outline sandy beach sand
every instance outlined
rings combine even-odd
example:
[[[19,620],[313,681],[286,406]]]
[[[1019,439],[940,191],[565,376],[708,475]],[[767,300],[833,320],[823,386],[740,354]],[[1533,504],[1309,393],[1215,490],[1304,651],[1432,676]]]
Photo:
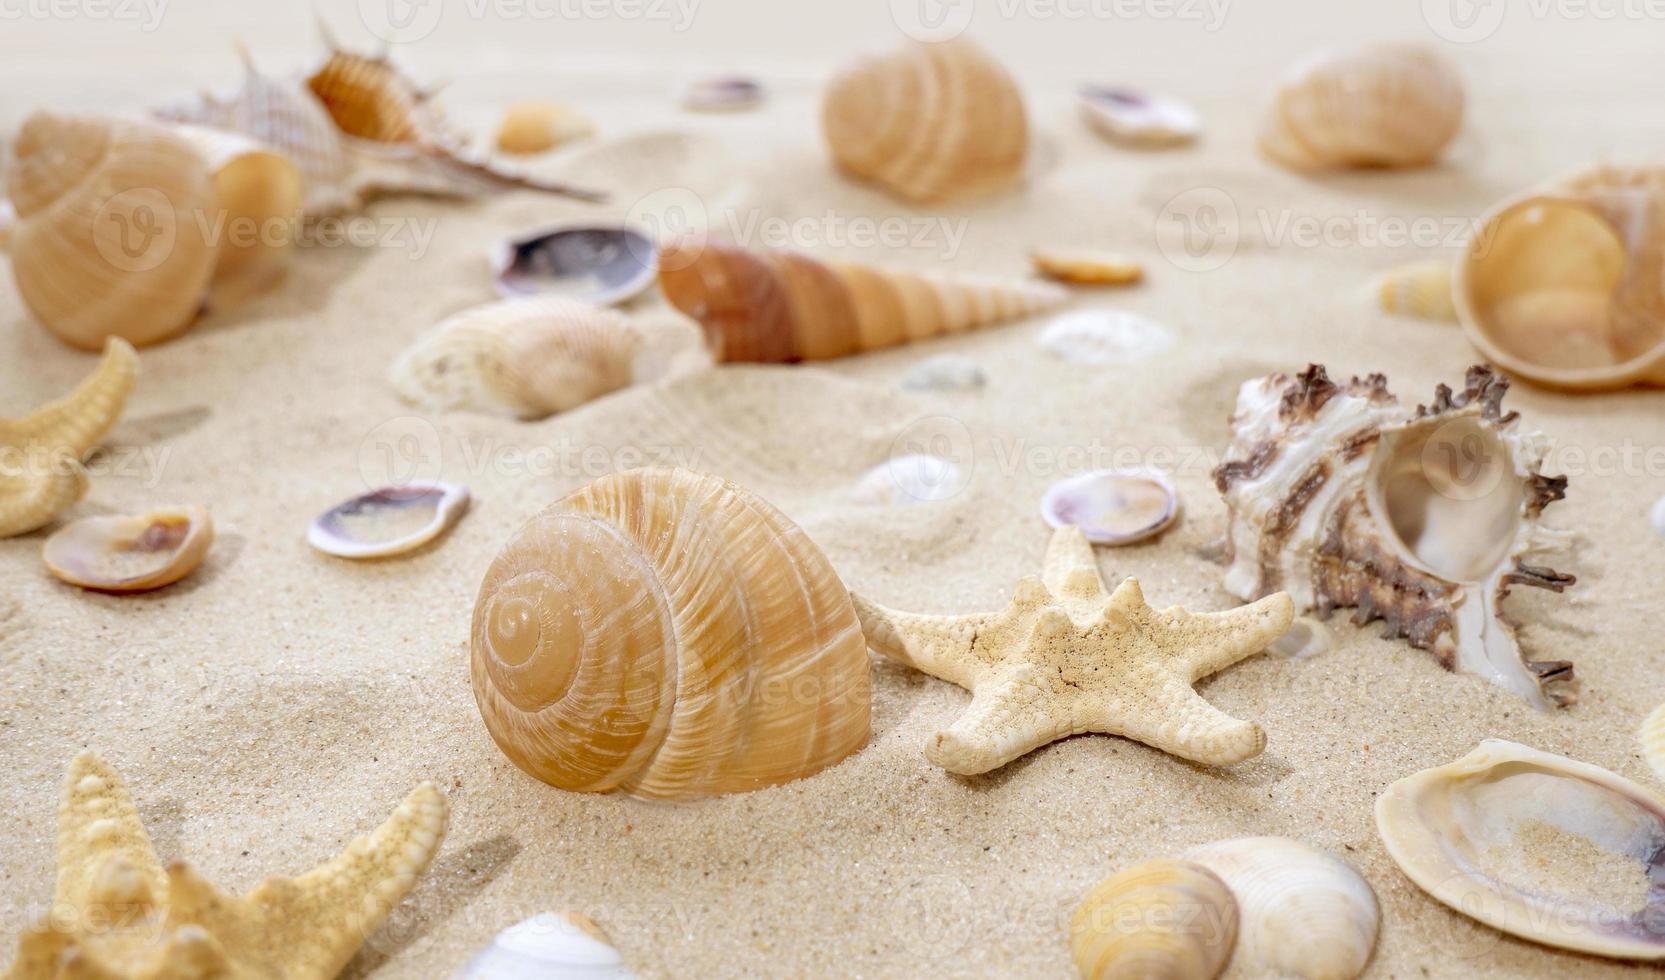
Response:
[[[813,779],[685,806],[562,793],[516,770],[487,737],[468,685],[467,644],[475,588],[512,529],[561,494],[615,469],[669,461],[716,473],[755,489],[809,531],[853,589],[898,608],[949,613],[997,608],[1019,576],[1036,572],[1049,534],[1036,505],[1051,481],[1097,466],[1138,462],[1170,469],[1183,496],[1183,520],[1156,542],[1097,553],[1107,580],[1137,575],[1153,605],[1233,606],[1204,550],[1226,523],[1208,472],[1227,442],[1226,419],[1242,380],[1319,361],[1339,376],[1380,370],[1413,405],[1477,359],[1457,327],[1386,317],[1363,298],[1372,276],[1407,259],[1449,257],[1472,217],[1506,194],[1590,161],[1659,158],[1657,24],[1513,22],[1488,44],[1444,45],[1471,83],[1470,121],[1443,163],[1423,171],[1298,178],[1253,154],[1254,114],[1272,77],[1317,39],[1432,38],[1413,10],[1353,15],[1314,4],[1250,12],[1191,46],[1165,25],[1120,25],[1095,49],[1056,24],[978,31],[1023,80],[1038,141],[1034,172],[1016,194],[942,212],[910,210],[832,173],[815,131],[815,78],[856,41],[884,41],[880,13],[816,39],[814,18],[760,61],[777,90],[762,112],[722,119],[679,114],[665,93],[698,59],[657,52],[707,50],[706,68],[747,67],[716,0],[687,43],[652,34],[627,62],[584,57],[568,71],[500,24],[490,46],[447,45],[444,31],[408,50],[416,66],[458,76],[445,101],[459,122],[482,133],[511,94],[569,97],[601,122],[601,138],[540,163],[543,172],[606,187],[613,201],[594,208],[524,193],[471,203],[386,200],[365,211],[379,245],[302,248],[282,287],[142,355],[143,378],[75,516],[192,502],[211,507],[220,537],[204,568],[176,587],[130,599],[84,593],[51,579],[38,560],[44,532],[0,543],[0,951],[52,894],[54,821],[63,768],[78,748],[94,747],[125,776],[164,859],[185,858],[228,889],[310,868],[377,824],[419,780],[434,779],[451,795],[452,828],[433,870],[348,970],[349,977],[444,978],[499,929],[542,910],[575,909],[595,918],[642,976],[1070,976],[1067,917],[1090,886],[1123,866],[1229,836],[1286,834],[1346,857],[1382,902],[1382,935],[1368,977],[1620,977],[1650,970],[1518,942],[1445,909],[1400,874],[1377,839],[1372,802],[1393,780],[1462,755],[1487,736],[1513,739],[1657,785],[1634,746],[1635,726],[1665,695],[1656,621],[1665,550],[1646,513],[1665,490],[1665,392],[1573,397],[1516,385],[1507,403],[1554,441],[1551,469],[1572,478],[1549,523],[1581,532],[1558,566],[1581,579],[1566,596],[1519,595],[1530,648],[1577,663],[1579,703],[1550,714],[1337,616],[1338,649],[1304,662],[1259,655],[1198,685],[1214,704],[1267,730],[1265,754],[1227,770],[1198,767],[1117,737],[1071,737],[980,778],[945,775],[920,750],[968,701],[961,689],[874,658],[873,738],[862,751]],[[1072,307],[1128,309],[1168,326],[1178,343],[1144,363],[1093,367],[1067,363],[1036,344],[1044,320],[812,367],[728,367],[629,390],[537,424],[414,410],[396,400],[384,371],[413,336],[452,312],[493,298],[484,251],[507,231],[559,220],[663,213],[667,203],[696,203],[714,237],[762,245],[778,226],[797,248],[912,266],[1022,276],[1035,245],[1110,247],[1148,264],[1143,286],[1079,293]],[[110,55],[156,85],[83,81],[30,44],[1,75],[42,79],[0,105],[7,133],[33,106],[137,108],[236,77],[212,16],[188,4],[162,30]],[[403,560],[354,564],[313,553],[303,535],[312,516],[379,479],[419,475],[467,483],[476,505],[443,543]],[[1077,122],[1069,91],[1081,78],[1144,80],[1196,101],[1210,127],[1200,145],[1160,153],[1114,150]],[[0,415],[20,414],[69,387],[93,364],[32,323],[8,276],[0,277]],[[941,501],[875,505],[854,491],[864,471],[913,446],[939,447],[963,466],[965,486]],[[922,357],[950,351],[977,361],[990,383],[973,394],[909,393],[898,382]],[[1231,249],[1189,254],[1171,202],[1201,193],[1230,204]],[[277,67],[299,66],[313,49],[301,10],[248,41]],[[845,241],[859,221],[889,221],[911,237],[899,247]],[[1397,225],[1437,235],[1430,244],[1382,242]],[[188,50],[167,65],[145,44]]]

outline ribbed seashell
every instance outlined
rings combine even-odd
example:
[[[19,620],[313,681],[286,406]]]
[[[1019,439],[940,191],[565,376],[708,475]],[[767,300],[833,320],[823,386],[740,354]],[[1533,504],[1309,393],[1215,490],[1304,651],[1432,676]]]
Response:
[[[1279,84],[1259,141],[1262,151],[1282,165],[1301,170],[1347,167],[1415,167],[1432,163],[1455,136],[1462,122],[1464,99],[1462,80],[1446,59],[1430,49],[1414,45],[1378,43],[1343,51],[1321,50],[1297,65]]]
[[[532,917],[502,931],[455,976],[453,980],[634,980],[635,975],[626,968],[620,955],[602,929],[587,916],[572,912],[557,914],[545,912]]]
[[[183,579],[200,565],[215,538],[210,513],[203,507],[160,508],[138,515],[94,516],[71,523],[52,535],[43,546],[43,559],[49,570],[62,581],[87,589],[113,593],[133,593],[157,590]]]
[[[1457,314],[1453,296],[1453,272],[1450,264],[1442,261],[1421,261],[1390,269],[1375,284],[1374,291],[1378,305],[1385,312],[1432,321],[1457,322]]]
[[[1472,343],[1491,360],[1507,370],[1539,384],[1573,390],[1603,390],[1638,384],[1665,384],[1665,167],[1636,168],[1596,167],[1556,181],[1543,188],[1502,203],[1485,217],[1456,269],[1454,293],[1458,314]]]
[[[1071,921],[1071,942],[1074,964],[1086,980],[1123,980],[1127,978],[1158,978],[1162,980],[1212,980],[1222,972],[1234,951],[1239,925],[1238,904],[1224,882],[1214,873],[1200,865],[1184,861],[1154,860],[1120,872],[1096,886],[1076,909]]]
[[[1376,942],[1380,923],[1379,904],[1370,886],[1351,865],[1335,856],[1301,842],[1281,837],[1249,837],[1216,842],[1193,849],[1182,857],[1209,870],[1223,881],[1237,902],[1239,922],[1232,968],[1245,976],[1298,978],[1302,980],[1349,980],[1365,971]]]
[[[1644,721],[1638,732],[1638,738],[1644,758],[1652,769],[1658,779],[1665,781],[1665,703],[1651,711]]]
[[[1079,90],[1078,101],[1083,119],[1095,132],[1112,142],[1144,147],[1168,146],[1191,142],[1201,133],[1201,120],[1191,106],[1174,99],[1150,95],[1133,89],[1088,85]]]
[[[36,318],[63,341],[84,349],[99,350],[110,336],[143,346],[185,331],[203,306],[216,265],[216,250],[206,237],[201,221],[216,207],[209,165],[186,140],[160,126],[141,122],[36,112],[25,121],[12,148],[6,188],[19,216],[10,249],[13,275],[22,298]]]
[[[822,99],[822,129],[836,165],[843,171],[909,201],[925,203],[993,194],[1015,184],[1024,169],[1029,141],[1027,117],[1020,92],[1008,72],[977,44],[964,37],[937,43],[913,42],[891,54],[867,57],[842,71],[831,81]]]
[[[231,304],[269,287],[284,272],[292,249],[294,225],[302,216],[305,199],[305,180],[299,168],[284,154],[235,131],[178,123],[172,130],[187,140],[207,162],[212,176],[216,213],[206,216],[217,254],[213,280],[213,300],[216,306]]]
[[[1384,619],[1385,633],[1432,652],[1445,667],[1478,674],[1539,706],[1570,702],[1571,663],[1528,659],[1519,648],[1516,622],[1503,610],[1503,600],[1517,584],[1561,591],[1576,580],[1526,558],[1556,541],[1539,523],[1544,508],[1564,496],[1567,480],[1541,473],[1546,447],[1540,436],[1519,431],[1518,414],[1500,408],[1509,383],[1483,366],[1470,367],[1460,393],[1440,384],[1430,405],[1408,409],[1389,393],[1381,374],[1336,385],[1316,364],[1294,378],[1279,373],[1243,384],[1231,423],[1232,441],[1214,476],[1229,511],[1225,587],[1246,600],[1283,590],[1293,597],[1298,610],[1326,615],[1335,608],[1355,607],[1355,623]]]
[[[573,141],[595,135],[595,124],[575,107],[562,103],[536,102],[520,102],[507,107],[497,129],[496,146],[500,152],[523,155],[542,153]]]
[[[527,773],[563,789],[677,799],[746,791],[811,775],[845,758],[865,742],[869,731],[869,670],[866,644],[849,595],[826,557],[802,531],[764,499],[730,482],[680,469],[650,469],[603,477],[556,502],[517,531],[487,571],[475,608],[471,664],[475,697],[488,730],[503,752]]]
[[[373,490],[332,507],[313,522],[308,531],[308,541],[316,550],[333,556],[354,559],[377,559],[409,553],[438,539],[460,521],[472,500],[466,487],[438,482],[416,482]]]
[[[138,358],[132,346],[119,338],[110,338],[98,368],[68,395],[18,419],[0,418],[0,453],[15,465],[0,466],[0,538],[28,533],[45,526],[84,495],[89,484],[82,462],[115,425],[124,410],[138,373]]]
[[[1039,249],[1031,253],[1031,259],[1037,273],[1061,282],[1078,285],[1124,285],[1136,283],[1143,279],[1144,269],[1140,263],[1115,253],[1081,250]]]
[[[1505,932],[1543,945],[1621,959],[1665,960],[1665,936],[1658,927],[1665,910],[1665,892],[1656,885],[1665,875],[1665,798],[1610,771],[1505,740],[1487,739],[1467,755],[1446,765],[1426,770],[1392,783],[1376,800],[1376,823],[1389,855],[1413,882],[1452,909]]]
[[[1042,517],[1054,528],[1078,526],[1089,542],[1107,545],[1124,545],[1146,540],[1159,534],[1173,524],[1179,513],[1179,497],[1171,481],[1165,474],[1153,469],[1112,469],[1090,472],[1058,481],[1048,488],[1041,501]]]
[[[832,358],[963,332],[1025,317],[1061,305],[1069,296],[1060,286],[1020,280],[949,278],[853,263],[818,259],[793,251],[754,251],[718,244],[679,243],[666,246],[661,255],[659,282],[666,297],[676,308],[703,324],[719,359],[729,361],[789,362]]]
[[[642,338],[621,315],[584,303],[551,296],[506,300],[457,313],[427,332],[396,360],[388,375],[400,397],[434,411],[465,409],[533,420],[568,410],[630,384]]]

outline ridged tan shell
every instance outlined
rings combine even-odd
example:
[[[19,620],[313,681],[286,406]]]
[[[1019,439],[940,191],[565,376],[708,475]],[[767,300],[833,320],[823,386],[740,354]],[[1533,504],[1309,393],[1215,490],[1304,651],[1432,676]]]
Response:
[[[1069,297],[1061,286],[1018,280],[952,279],[853,263],[821,260],[791,251],[750,251],[727,245],[686,243],[667,246],[660,258],[660,288],[676,308],[702,323],[718,357],[725,361],[789,362],[833,358],[966,331],[1028,316],[1058,306]]]
[[[1369,884],[1346,861],[1299,841],[1278,837],[1249,837],[1212,843],[1189,851],[1182,857],[1211,871],[1225,883],[1236,900],[1240,919],[1232,969],[1254,977],[1288,977],[1303,980],[1349,980],[1365,971],[1378,937],[1380,914],[1377,900]]]
[[[389,377],[402,399],[435,411],[467,409],[533,420],[568,410],[630,384],[642,338],[621,315],[585,303],[553,297],[535,297],[502,301],[455,314],[424,335],[394,363]]]
[[[1320,51],[1297,65],[1278,87],[1259,141],[1262,151],[1280,164],[1299,170],[1351,167],[1415,167],[1433,163],[1456,134],[1462,121],[1464,97],[1460,76],[1442,56],[1422,46],[1399,44],[1372,44],[1346,51]]]
[[[563,789],[677,799],[746,791],[814,774],[862,746],[869,732],[869,671],[866,647],[849,595],[826,558],[805,533],[761,497],[722,479],[677,469],[648,469],[601,478],[558,501],[522,527],[490,565],[475,605],[471,662],[474,694],[487,728],[505,754],[529,774]]]
[[[1504,932],[1549,946],[1616,958],[1665,960],[1665,936],[1658,926],[1665,914],[1665,896],[1658,884],[1665,876],[1665,797],[1607,770],[1505,740],[1487,739],[1469,754],[1450,763],[1413,774],[1390,785],[1376,801],[1376,823],[1389,855],[1412,881],[1448,907]]]
[[[1665,703],[1654,709],[1646,718],[1638,732],[1638,739],[1644,758],[1659,780],[1665,781]]]
[[[1453,272],[1449,262],[1424,260],[1391,269],[1378,280],[1374,287],[1377,303],[1384,312],[1421,319],[1456,323],[1457,315],[1453,297]]]
[[[302,173],[288,157],[240,133],[179,123],[172,130],[187,140],[209,164],[217,210],[207,218],[218,253],[212,278],[215,307],[235,303],[268,287],[285,271],[294,241],[294,226],[301,216],[305,199],[305,184]]]
[[[965,38],[936,43],[911,43],[895,53],[865,58],[841,72],[829,83],[822,104],[822,130],[837,166],[854,177],[871,182],[905,200],[924,203],[992,194],[1013,185],[1022,173],[1028,151],[1028,123],[1021,94],[1008,72],[977,44]]]
[[[574,107],[563,103],[524,102],[511,105],[505,111],[496,133],[496,146],[501,152],[513,154],[538,154],[572,141],[594,135],[596,130],[593,122]]]
[[[1556,181],[1543,188],[1502,203],[1486,216],[1456,269],[1455,299],[1460,317],[1472,343],[1497,365],[1536,383],[1573,390],[1612,389],[1640,383],[1665,384],[1665,168],[1596,167]]]
[[[7,172],[8,192],[19,216],[11,247],[12,271],[22,298],[39,321],[68,344],[93,351],[101,348],[108,337],[120,337],[142,347],[185,331],[202,307],[217,260],[200,222],[215,207],[214,191],[208,163],[183,139],[160,126],[140,122],[36,112],[21,127]]]
[[[210,513],[203,507],[179,507],[154,510],[140,515],[97,516],[76,521],[53,534],[44,545],[42,555],[49,570],[60,580],[86,589],[115,593],[138,593],[162,588],[183,579],[202,563],[215,537]]]
[[[1239,915],[1236,901],[1222,879],[1204,867],[1184,861],[1154,860],[1120,872],[1096,886],[1076,909],[1071,921],[1071,942],[1074,964],[1086,980],[1131,980],[1138,977],[1159,980],[1214,980],[1230,960],[1237,938]]]

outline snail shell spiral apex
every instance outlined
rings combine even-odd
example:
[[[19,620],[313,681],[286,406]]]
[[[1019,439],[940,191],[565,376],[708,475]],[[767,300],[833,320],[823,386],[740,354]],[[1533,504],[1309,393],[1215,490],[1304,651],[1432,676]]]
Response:
[[[642,469],[604,477],[563,498],[523,526],[493,562],[483,581],[473,616],[471,670],[475,698],[488,729],[503,752],[527,773],[563,789],[677,799],[751,790],[813,774],[845,758],[864,743],[869,733],[869,670],[866,646],[852,602],[826,557],[801,529],[756,494],[725,480],[678,469]]]

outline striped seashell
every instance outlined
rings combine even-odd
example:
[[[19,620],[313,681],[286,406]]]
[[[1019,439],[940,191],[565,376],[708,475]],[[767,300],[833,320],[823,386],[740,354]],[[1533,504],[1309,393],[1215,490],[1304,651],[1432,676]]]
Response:
[[[1440,261],[1421,261],[1391,269],[1378,280],[1374,290],[1380,308],[1385,312],[1433,321],[1456,322],[1457,314],[1452,292],[1453,280],[1451,264]]]
[[[818,259],[790,251],[751,251],[727,245],[685,243],[665,247],[660,260],[660,287],[673,306],[702,323],[720,360],[728,361],[791,362],[832,358],[963,332],[1021,318],[1055,307],[1068,299],[1068,291],[1054,285],[1018,280],[953,279],[853,263]]]
[[[930,202],[992,194],[1013,185],[1022,174],[1028,151],[1028,122],[1021,94],[1008,72],[978,45],[966,38],[936,43],[911,43],[895,53],[863,59],[838,74],[829,85],[822,104],[822,130],[836,164],[843,171],[911,202]]]
[[[1122,871],[1095,887],[1078,907],[1071,920],[1071,943],[1074,962],[1082,977],[1092,980],[1144,977],[1177,980],[1211,980],[1222,972],[1232,955],[1239,927],[1238,904],[1220,877],[1200,865],[1184,861],[1155,860]]]
[[[1638,737],[1644,758],[1660,780],[1665,781],[1665,703],[1654,709],[1646,718],[1639,730]]]
[[[488,731],[506,755],[527,773],[563,789],[677,799],[747,791],[811,775],[842,760],[866,741],[869,731],[869,665],[866,645],[851,599],[827,558],[805,533],[765,500],[723,479],[679,469],[646,469],[606,476],[557,501],[518,530],[488,569],[474,609],[471,668],[475,697]]]
[[[389,378],[403,399],[431,410],[473,410],[533,420],[571,409],[632,383],[635,359],[642,346],[642,337],[621,315],[582,302],[554,297],[509,299],[455,314],[425,334],[393,364]]]

